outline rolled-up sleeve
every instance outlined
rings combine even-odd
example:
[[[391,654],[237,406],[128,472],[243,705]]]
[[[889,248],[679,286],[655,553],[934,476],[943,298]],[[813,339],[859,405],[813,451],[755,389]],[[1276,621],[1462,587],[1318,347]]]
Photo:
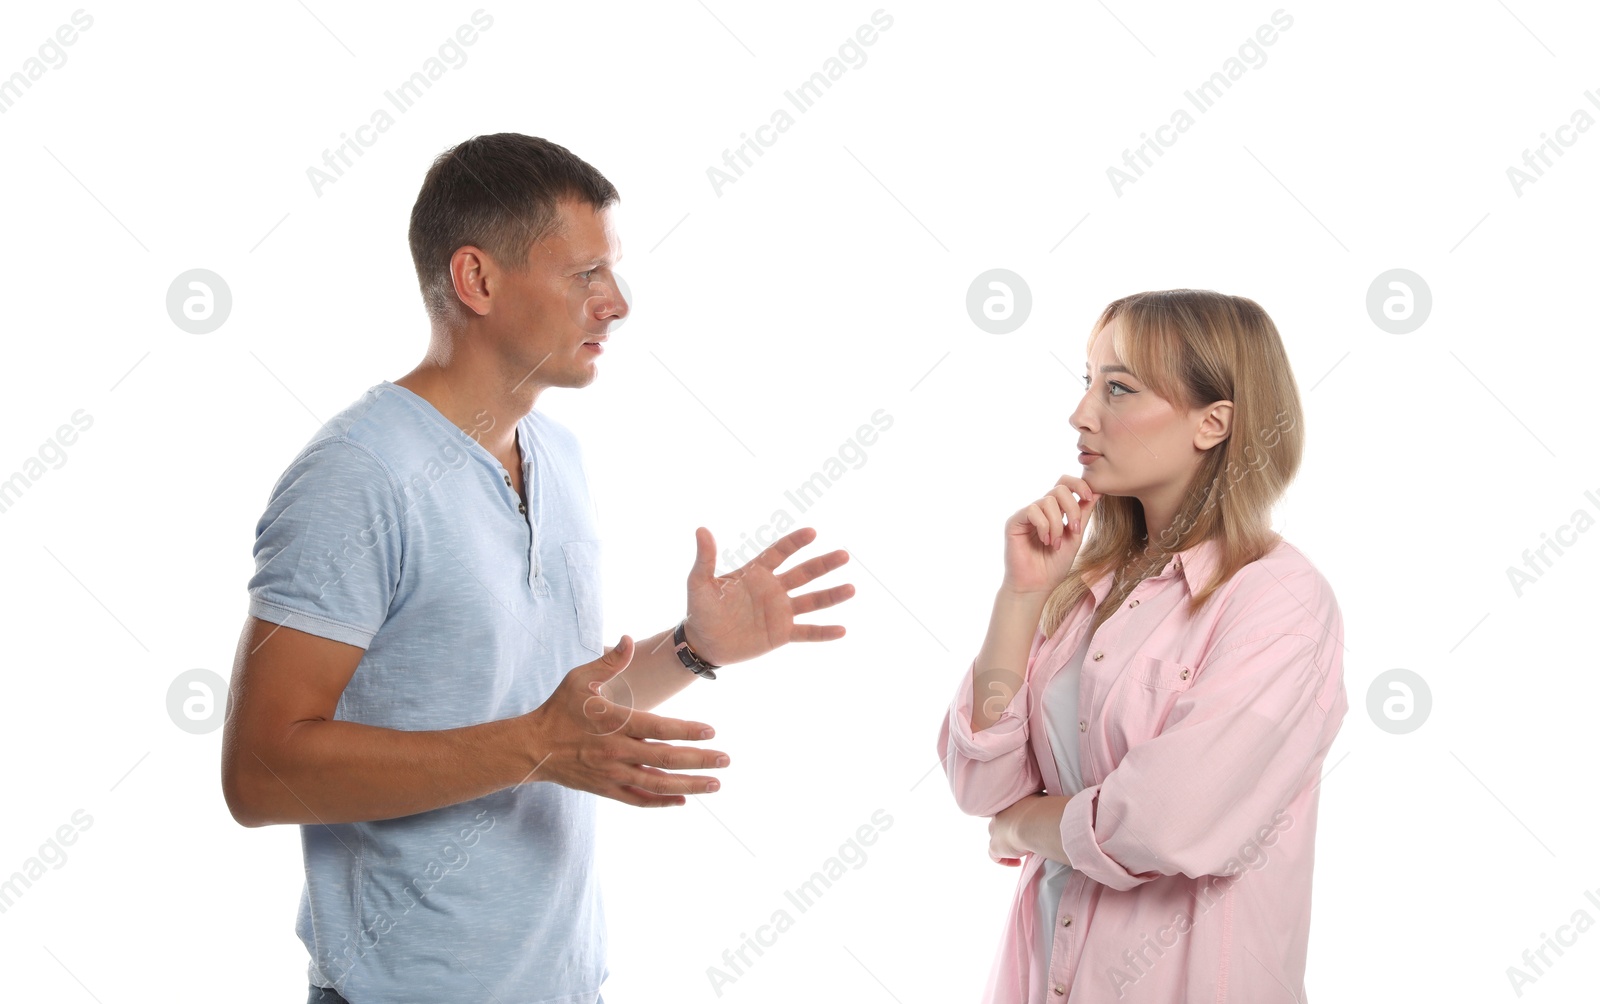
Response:
[[[977,671],[976,660],[968,666],[942,724],[938,739],[941,761],[957,803],[964,813],[990,817],[1024,797],[1042,789],[1042,777],[1028,742],[1029,689],[1024,683],[1046,638],[1042,631],[1036,631],[1023,679],[1017,680],[1010,687],[1002,680],[986,681],[993,695],[985,700],[996,703],[1005,702],[993,726],[976,733],[971,730],[974,677]]]
[[[1265,825],[1307,785],[1309,768],[1331,743],[1345,708],[1331,696],[1342,683],[1342,625],[1329,593],[1309,609],[1254,610],[1240,617],[1242,631],[1226,632],[1222,649],[1202,660],[1193,684],[1176,702],[1167,727],[1152,739],[1134,745],[1099,784],[1085,788],[1068,801],[1061,819],[1062,844],[1071,865],[1092,880],[1122,891],[1164,875],[1221,875],[1258,828]]]

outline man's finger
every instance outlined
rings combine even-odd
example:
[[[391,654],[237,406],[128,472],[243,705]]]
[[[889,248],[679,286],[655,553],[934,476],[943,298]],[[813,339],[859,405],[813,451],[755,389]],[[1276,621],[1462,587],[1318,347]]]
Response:
[[[726,753],[716,750],[674,746],[663,743],[648,743],[640,741],[637,762],[668,770],[713,769],[728,766],[731,760]]]
[[[630,805],[649,808],[686,805],[686,799],[681,795],[660,795],[646,791],[625,783],[619,783],[615,791],[609,796]]]
[[[585,681],[586,689],[593,693],[599,693],[601,686],[626,669],[630,662],[634,651],[634,643],[630,636],[623,634],[617,645],[605,650],[601,657],[588,665],[589,672]]]
[[[795,623],[792,628],[790,636],[788,640],[792,642],[810,642],[836,640],[845,636],[846,631],[843,625],[816,625]]]
[[[696,556],[691,568],[689,578],[690,582],[715,578],[715,551],[714,538],[709,529],[704,527],[696,527]]]
[[[712,738],[715,733],[712,727],[704,723],[668,718],[645,712],[635,712],[629,724],[628,735],[640,739],[679,740],[700,740]]]
[[[797,550],[809,543],[815,538],[816,530],[811,527],[803,527],[789,533],[772,544],[753,560],[752,564],[759,564],[769,570],[773,570]]]
[[[780,575],[777,580],[784,590],[788,592],[848,563],[849,556],[847,551],[840,549],[810,559]]]
[[[791,613],[797,615],[836,605],[852,597],[856,593],[853,584],[846,583],[833,587],[799,595],[792,598]]]

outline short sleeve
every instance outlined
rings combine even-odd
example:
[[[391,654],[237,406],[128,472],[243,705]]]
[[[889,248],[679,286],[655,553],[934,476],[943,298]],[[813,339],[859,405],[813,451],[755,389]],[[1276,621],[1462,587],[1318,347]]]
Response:
[[[332,437],[309,445],[290,465],[274,487],[266,509],[256,527],[253,552],[256,570],[248,584],[250,616],[366,649],[384,621],[399,584],[404,526],[402,502],[388,469],[370,449],[348,439]]]

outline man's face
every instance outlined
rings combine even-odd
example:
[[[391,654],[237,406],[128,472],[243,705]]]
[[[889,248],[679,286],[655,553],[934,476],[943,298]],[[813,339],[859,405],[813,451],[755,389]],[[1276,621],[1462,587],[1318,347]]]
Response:
[[[630,307],[621,294],[612,270],[622,253],[610,208],[597,213],[588,203],[568,199],[559,203],[562,226],[556,234],[533,244],[525,271],[499,269],[490,321],[499,350],[515,373],[514,381],[531,381],[540,386],[584,387],[595,379],[602,341],[612,323],[626,316]]]

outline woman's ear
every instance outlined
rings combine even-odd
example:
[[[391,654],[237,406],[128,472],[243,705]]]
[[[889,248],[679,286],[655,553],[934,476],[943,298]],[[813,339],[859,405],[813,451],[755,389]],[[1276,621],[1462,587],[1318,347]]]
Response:
[[[1203,452],[1226,440],[1230,435],[1233,410],[1233,402],[1225,400],[1212,403],[1204,409],[1204,416],[1201,420],[1194,437],[1194,444],[1196,449]]]

